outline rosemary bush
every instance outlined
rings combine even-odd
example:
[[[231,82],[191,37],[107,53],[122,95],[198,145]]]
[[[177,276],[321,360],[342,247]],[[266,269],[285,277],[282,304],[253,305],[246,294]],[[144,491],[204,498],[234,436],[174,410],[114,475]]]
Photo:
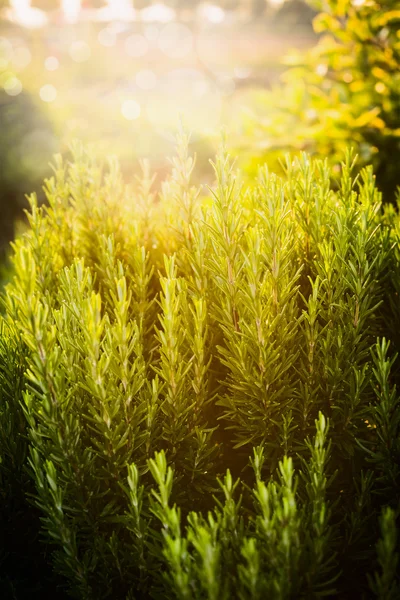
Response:
[[[14,245],[14,278],[5,291],[0,346],[0,467],[2,512],[11,518],[14,498],[25,498],[25,510],[39,521],[43,542],[33,541],[35,553],[42,552],[71,596],[82,599],[121,598],[275,599],[331,597],[396,598],[399,592],[396,522],[399,510],[400,404],[396,389],[397,371],[400,220],[393,206],[384,206],[369,166],[353,178],[354,160],[349,152],[334,192],[331,188],[332,171],[325,161],[312,161],[305,155],[286,163],[286,176],[281,178],[261,167],[258,178],[246,186],[222,146],[214,164],[217,184],[207,192],[192,187],[193,162],[185,135],[181,133],[170,176],[157,193],[147,164],[133,189],[123,185],[116,161],[98,165],[89,152],[76,145],[72,163],[56,159],[53,177],[44,183],[48,204],[39,207],[34,195],[30,198],[29,229]]]

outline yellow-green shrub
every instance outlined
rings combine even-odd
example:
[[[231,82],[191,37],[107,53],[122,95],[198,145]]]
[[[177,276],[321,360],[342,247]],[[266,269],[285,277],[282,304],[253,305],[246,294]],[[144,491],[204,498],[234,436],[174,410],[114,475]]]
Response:
[[[306,151],[316,156],[330,158],[332,164],[342,161],[349,143],[355,147],[360,157],[360,166],[373,163],[379,187],[385,192],[386,201],[393,201],[397,188],[400,184],[398,161],[400,146],[400,39],[399,35],[400,13],[398,0],[355,2],[351,0],[310,0],[310,4],[320,12],[314,19],[314,30],[321,36],[316,46],[306,53],[293,58],[291,67],[284,75],[284,81],[272,91],[265,92],[255,103],[256,117],[249,120],[245,128],[250,156],[264,155],[272,163],[289,150],[293,152]]]
[[[399,403],[395,387],[397,379],[396,340],[387,341],[398,318],[399,222],[395,209],[383,209],[371,168],[364,169],[358,181],[352,177],[353,161],[348,153],[336,191],[330,189],[331,170],[324,161],[313,162],[305,155],[286,164],[286,177],[280,178],[261,167],[258,178],[245,187],[223,148],[215,161],[216,185],[208,192],[194,189],[190,181],[194,163],[182,134],[171,175],[156,196],[146,164],[134,190],[123,185],[115,160],[101,166],[77,145],[71,164],[56,160],[54,177],[46,182],[48,205],[39,207],[32,196],[28,231],[14,244],[14,280],[7,286],[0,351],[1,397],[0,424],[1,477],[10,490],[3,498],[4,507],[12,506],[13,484],[32,498],[40,512],[42,533],[53,545],[52,563],[72,595],[78,598],[303,598],[367,594],[366,571],[375,569],[374,549],[381,506],[392,505],[382,516],[382,538],[378,545],[378,565],[370,586],[380,598],[397,597],[395,522],[399,488]],[[31,484],[21,475],[28,466]]]

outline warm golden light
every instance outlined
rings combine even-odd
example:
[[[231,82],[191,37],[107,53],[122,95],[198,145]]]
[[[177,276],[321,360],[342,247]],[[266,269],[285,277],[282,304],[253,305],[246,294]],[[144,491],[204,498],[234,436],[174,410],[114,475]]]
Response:
[[[60,66],[58,58],[53,56],[48,56],[50,57],[47,57],[44,64],[46,69],[49,71],[56,71],[59,67]]]
[[[200,6],[199,13],[200,17],[205,19],[214,24],[218,24],[222,23],[225,19],[226,15],[225,10],[221,7],[216,5],[210,4],[204,4]]]
[[[146,55],[149,49],[149,43],[143,35],[139,34],[133,34],[127,38],[126,37],[125,44],[125,50],[128,55],[134,58],[138,58]]]
[[[62,11],[66,22],[71,23],[75,23],[78,21],[81,10],[81,0],[61,0]]]
[[[141,113],[141,108],[139,103],[131,99],[132,100],[127,100],[123,102],[121,108],[121,112],[124,118],[130,121],[136,120],[140,117]]]
[[[107,0],[106,6],[102,8],[97,11],[96,16],[98,20],[109,21],[115,20],[124,21],[132,21],[136,19],[136,12],[132,6],[131,0]]]
[[[43,27],[48,21],[46,14],[42,11],[31,6],[31,0],[10,0],[10,8],[6,13],[10,21],[22,26],[33,29]]]
[[[0,599],[64,598],[124,600],[136,598],[233,599],[358,598],[400,599],[399,544],[400,335],[400,17],[397,0],[0,0]]]
[[[3,87],[6,93],[10,96],[16,96],[20,94],[22,90],[22,83],[17,77],[11,76],[4,82]]]
[[[266,9],[262,22],[254,18],[254,6],[261,6],[263,0],[237,0],[237,4],[223,0],[176,1],[166,0],[39,0],[9,0],[7,8],[0,15],[9,21],[0,37],[0,86],[8,96],[30,95],[53,123],[65,147],[78,136],[120,156],[132,158],[152,157],[163,162],[170,146],[178,120],[183,117],[195,143],[213,143],[220,129],[234,120],[234,127],[239,126],[235,115],[255,88],[264,84],[270,63],[278,73],[278,63],[286,49],[275,42],[282,34],[271,34],[270,14],[277,15],[279,7],[269,13]],[[39,29],[35,36],[25,29]],[[135,144],[130,138],[135,132]]]
[[[84,62],[90,58],[91,54],[91,50],[89,45],[84,41],[76,41],[71,44],[69,50],[69,54],[72,59],[73,60],[78,63]]]
[[[190,28],[184,24],[178,23],[170,23],[165,26],[160,33],[158,43],[160,49],[168,58],[175,59],[183,58],[188,55],[189,55],[193,48],[194,44],[194,37]]]
[[[158,3],[143,9],[140,14],[140,17],[143,22],[153,22],[168,23],[172,21],[176,18],[176,14],[174,10],[167,6],[161,3]]]
[[[57,91],[55,87],[51,84],[47,84],[43,86],[42,86],[39,93],[40,97],[44,102],[49,103],[53,102],[56,99],[57,95]]]
[[[25,46],[19,46],[14,49],[12,59],[13,66],[17,69],[24,69],[30,64],[32,59],[32,55],[29,49]]]
[[[149,91],[155,88],[157,84],[157,78],[154,72],[147,69],[139,71],[136,75],[136,84],[140,89]]]

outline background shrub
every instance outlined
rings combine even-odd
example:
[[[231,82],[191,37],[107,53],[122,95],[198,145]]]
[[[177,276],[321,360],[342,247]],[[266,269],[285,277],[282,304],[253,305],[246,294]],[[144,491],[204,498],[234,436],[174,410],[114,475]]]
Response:
[[[320,12],[314,19],[314,31],[321,35],[318,43],[308,53],[291,57],[292,67],[284,76],[284,82],[271,91],[261,95],[255,109],[258,118],[248,120],[245,130],[250,135],[247,146],[253,156],[258,137],[258,149],[272,162],[290,149],[294,151],[306,151],[322,157],[331,157],[333,164],[342,161],[349,143],[358,150],[360,166],[373,163],[380,190],[384,190],[386,201],[393,201],[400,181],[396,161],[392,158],[398,155],[400,147],[400,39],[398,35],[400,19],[400,13],[397,0],[387,0],[383,2],[324,1],[314,0],[310,4]]]

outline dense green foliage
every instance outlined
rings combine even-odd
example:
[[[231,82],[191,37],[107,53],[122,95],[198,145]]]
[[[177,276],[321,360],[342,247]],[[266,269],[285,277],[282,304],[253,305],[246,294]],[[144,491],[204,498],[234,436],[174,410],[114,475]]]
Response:
[[[397,599],[399,592],[396,522],[399,510],[400,404],[396,389],[398,379],[400,262],[400,221],[394,208],[383,208],[371,168],[364,169],[358,179],[352,177],[353,161],[349,153],[333,192],[328,164],[303,157],[286,163],[286,177],[280,178],[262,167],[256,180],[245,186],[222,146],[215,163],[216,183],[208,195],[190,185],[194,163],[182,133],[169,178],[158,195],[146,164],[134,188],[124,187],[115,160],[102,167],[78,146],[71,164],[56,160],[54,176],[46,182],[47,206],[39,206],[32,196],[28,231],[14,244],[14,276],[5,293],[0,350],[0,467],[2,512],[11,520],[16,497],[27,498],[25,510],[40,522],[48,569],[53,566],[71,595],[77,598],[206,598],[275,599],[333,597]]]
[[[387,201],[392,201],[397,187],[400,183],[399,169],[393,157],[399,154],[400,146],[400,9],[398,0],[366,0],[362,2],[351,0],[310,0],[310,4],[321,12],[314,18],[314,30],[321,35],[318,44],[306,54],[295,58],[295,65],[284,76],[284,82],[271,92],[262,96],[258,118],[249,125],[249,148],[254,153],[255,140],[258,136],[260,150],[266,153],[270,161],[284,152],[304,150],[323,157],[331,157],[333,164],[343,160],[347,146],[352,144],[360,155],[360,164],[373,163],[380,189],[385,191]]]

